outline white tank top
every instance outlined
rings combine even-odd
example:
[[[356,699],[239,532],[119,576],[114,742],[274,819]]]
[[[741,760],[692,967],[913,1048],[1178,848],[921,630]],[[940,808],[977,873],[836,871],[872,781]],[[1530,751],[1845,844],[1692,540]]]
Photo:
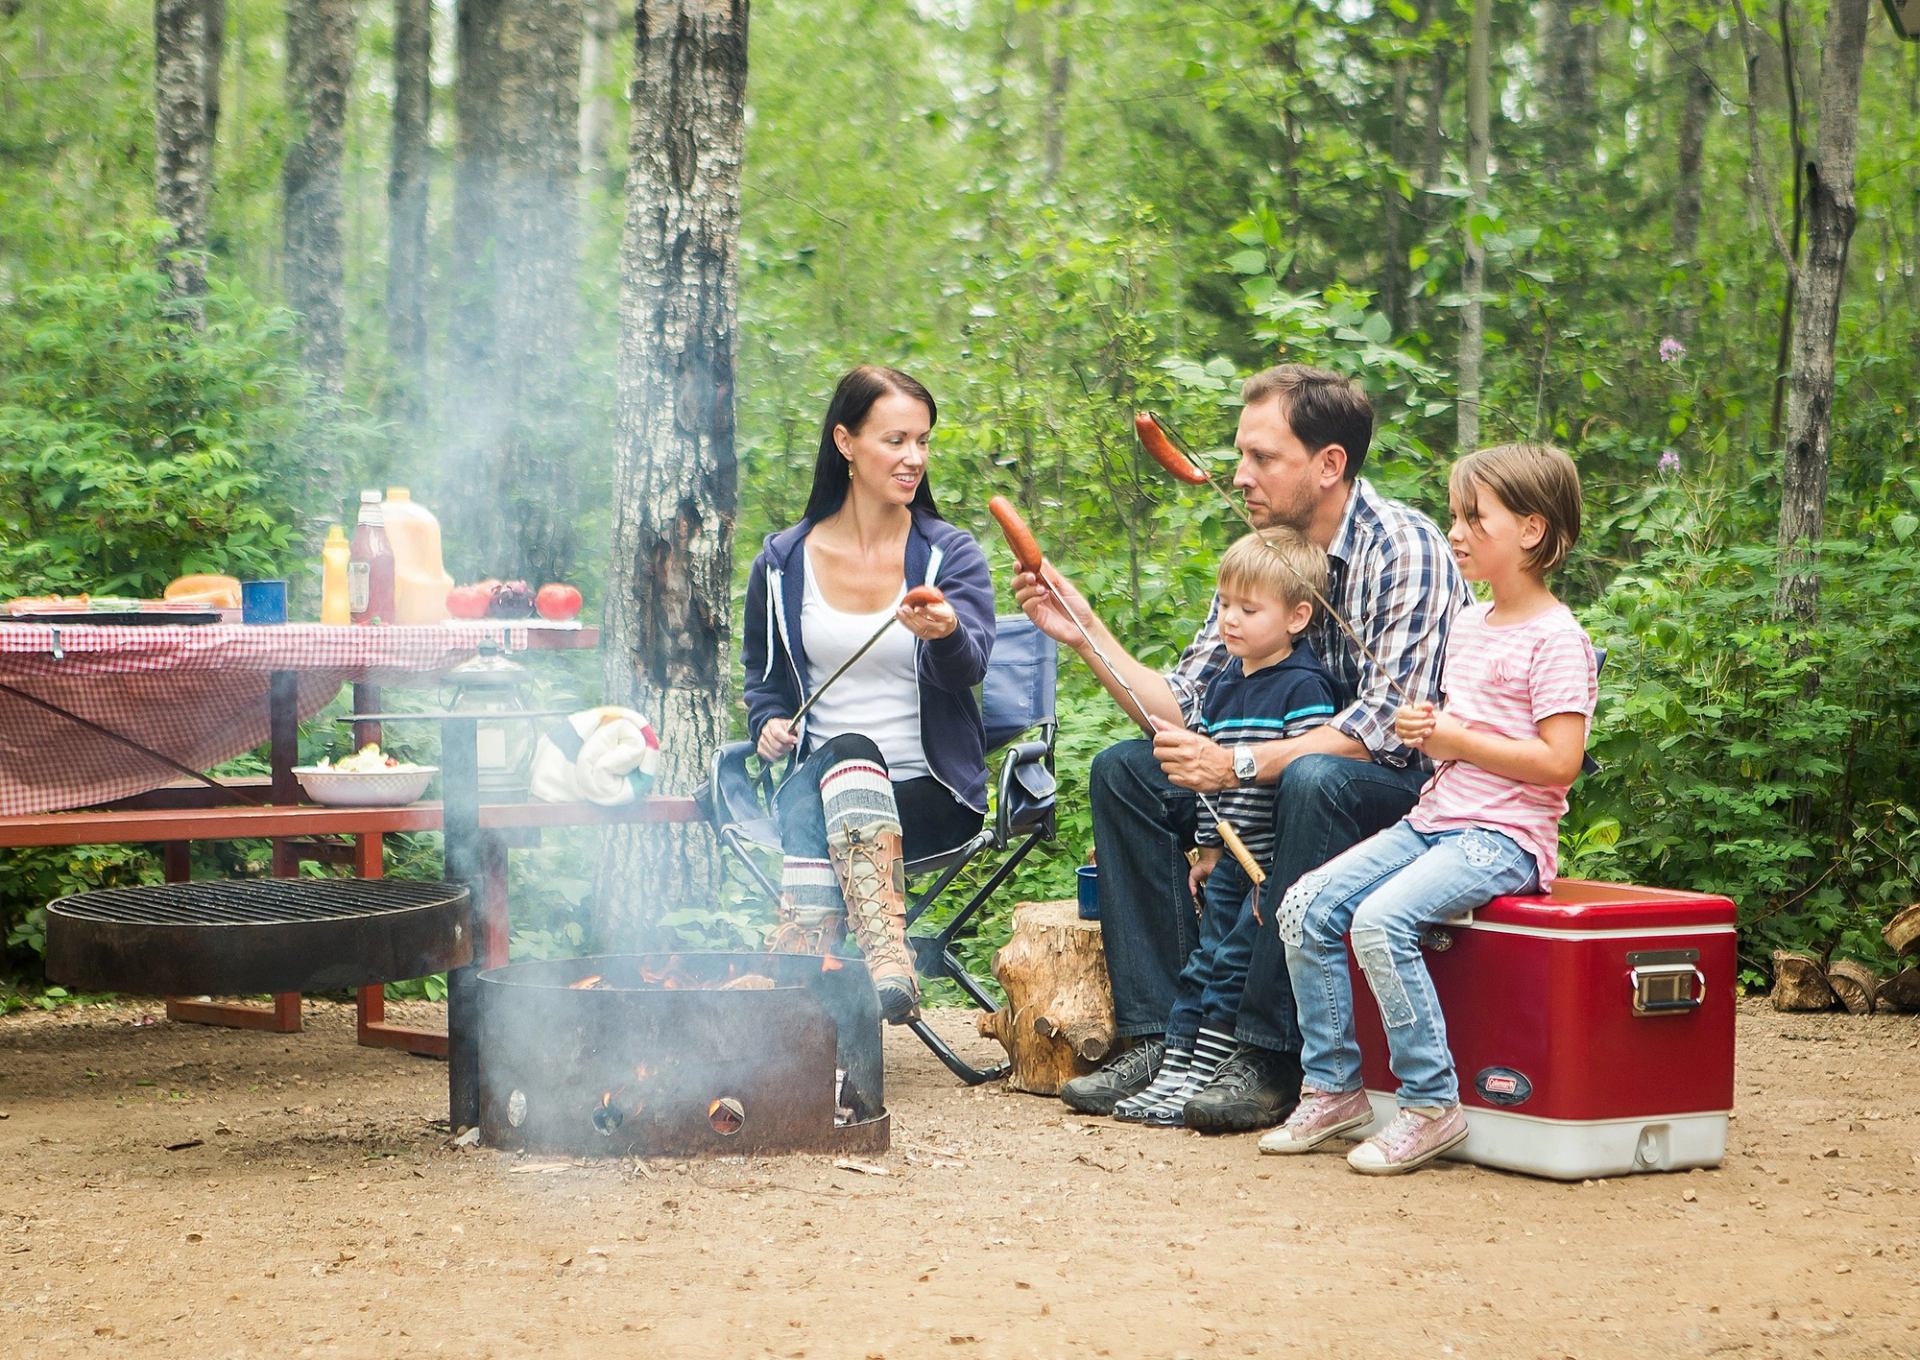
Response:
[[[930,775],[921,735],[915,636],[903,626],[894,626],[810,708],[805,720],[810,749],[835,736],[856,732],[873,740],[887,760],[890,778],[896,782]],[[801,629],[808,660],[808,693],[813,692],[893,615],[905,590],[904,582],[891,605],[874,613],[851,613],[837,609],[824,599],[808,554],[805,563]]]

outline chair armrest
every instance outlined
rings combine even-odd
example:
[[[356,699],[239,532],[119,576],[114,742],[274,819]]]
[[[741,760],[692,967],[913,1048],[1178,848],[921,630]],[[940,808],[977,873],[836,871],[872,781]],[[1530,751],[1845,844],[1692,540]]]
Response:
[[[706,806],[716,828],[772,816],[772,798],[775,786],[771,767],[763,763],[758,775],[751,772],[748,763],[755,751],[753,743],[742,741],[722,744],[711,759],[708,782],[697,795]]]

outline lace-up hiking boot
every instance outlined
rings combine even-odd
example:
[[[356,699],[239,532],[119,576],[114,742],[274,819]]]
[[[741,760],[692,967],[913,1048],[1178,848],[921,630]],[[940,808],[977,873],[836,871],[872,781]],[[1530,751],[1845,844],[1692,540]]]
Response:
[[[1469,1131],[1463,1108],[1455,1105],[1448,1107],[1403,1107],[1385,1129],[1354,1147],[1347,1156],[1348,1165],[1355,1171],[1371,1175],[1399,1174],[1417,1170],[1465,1140]]]
[[[1341,1093],[1323,1092],[1303,1085],[1298,1105],[1282,1126],[1262,1136],[1257,1145],[1262,1154],[1288,1155],[1308,1152],[1332,1138],[1362,1127],[1373,1120],[1371,1107],[1364,1089]]]
[[[1159,1072],[1166,1050],[1164,1040],[1152,1039],[1138,1042],[1096,1072],[1069,1080],[1061,1085],[1060,1096],[1069,1107],[1079,1112],[1096,1115],[1110,1115],[1118,1102],[1145,1089]]]
[[[901,834],[888,825],[855,829],[843,839],[829,835],[829,854],[840,879],[849,926],[865,957],[874,984],[882,1017],[892,1024],[917,1019],[919,994],[911,954],[905,938],[905,889]]]
[[[1243,1044],[1222,1064],[1211,1081],[1186,1103],[1183,1114],[1185,1127],[1209,1134],[1250,1132],[1278,1125],[1296,1106],[1302,1076],[1297,1055]]]

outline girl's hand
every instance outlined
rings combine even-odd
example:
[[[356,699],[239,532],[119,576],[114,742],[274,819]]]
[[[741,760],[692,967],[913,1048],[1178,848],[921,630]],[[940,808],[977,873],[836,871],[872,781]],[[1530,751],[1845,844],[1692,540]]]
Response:
[[[770,763],[785,756],[795,749],[798,743],[798,738],[789,719],[776,717],[767,720],[762,727],[756,747],[757,753],[763,761]]]
[[[1395,715],[1395,735],[1402,743],[1414,749],[1422,749],[1426,741],[1433,733],[1438,721],[1438,712],[1430,701],[1400,706]]]
[[[957,627],[957,614],[951,605],[943,600],[937,603],[913,605],[903,602],[896,611],[896,618],[916,637],[929,641],[937,640],[953,633]]]
[[[1205,883],[1219,863],[1223,852],[1220,847],[1199,847],[1191,866],[1188,885],[1191,894],[1197,903],[1201,899]]]

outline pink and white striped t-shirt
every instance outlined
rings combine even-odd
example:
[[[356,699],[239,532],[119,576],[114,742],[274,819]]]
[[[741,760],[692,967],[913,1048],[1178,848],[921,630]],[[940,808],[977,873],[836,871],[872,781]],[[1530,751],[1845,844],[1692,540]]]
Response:
[[[1597,698],[1596,659],[1592,645],[1570,610],[1558,604],[1520,623],[1497,626],[1488,621],[1493,605],[1481,602],[1462,611],[1453,622],[1447,643],[1442,685],[1447,713],[1474,729],[1520,740],[1536,737],[1542,720],[1560,713],[1580,713],[1590,724]],[[1557,870],[1558,822],[1567,809],[1568,785],[1537,785],[1498,775],[1463,761],[1443,761],[1408,817],[1415,829],[1430,832],[1476,826],[1502,831],[1535,857],[1542,893],[1550,887]]]

